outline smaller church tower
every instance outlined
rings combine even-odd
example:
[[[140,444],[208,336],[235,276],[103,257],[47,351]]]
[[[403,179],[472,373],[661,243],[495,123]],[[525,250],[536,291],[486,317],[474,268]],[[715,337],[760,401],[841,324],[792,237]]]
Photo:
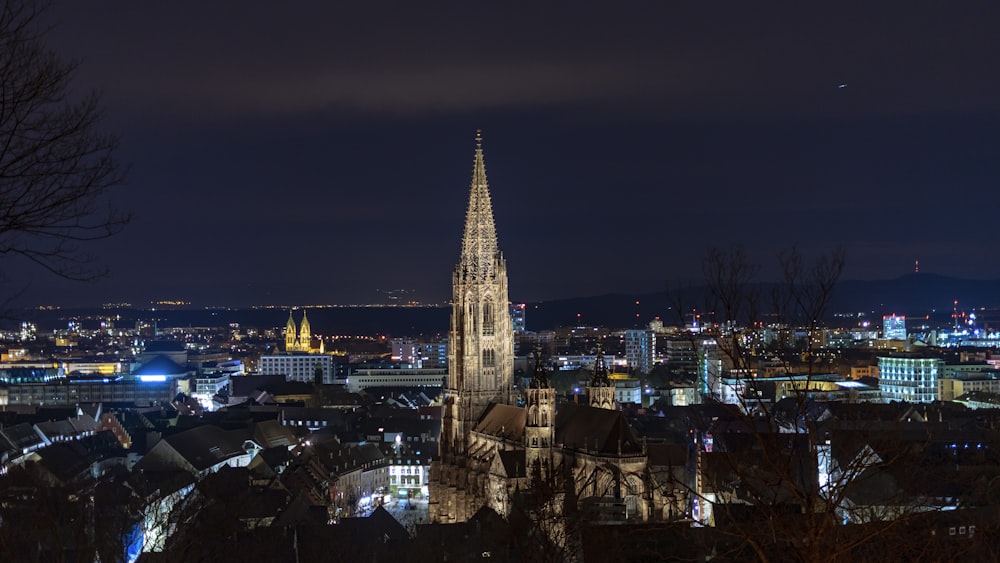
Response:
[[[307,317],[307,311],[303,308],[303,318],[300,326],[298,338],[298,349],[301,351],[310,351],[312,338],[311,331],[311,327]]]
[[[598,347],[593,376],[587,389],[589,402],[589,406],[605,409],[616,410],[615,401],[615,388],[610,380],[604,358],[602,349],[599,344]]]
[[[290,352],[296,350],[297,328],[294,320],[292,311],[290,309],[288,320],[286,324],[285,345],[285,351]]]
[[[525,391],[526,397],[527,420],[525,430],[526,465],[532,478],[546,479],[551,476],[552,460],[552,448],[554,437],[555,391],[542,364],[540,349],[536,349],[536,362],[535,369],[528,387]]]

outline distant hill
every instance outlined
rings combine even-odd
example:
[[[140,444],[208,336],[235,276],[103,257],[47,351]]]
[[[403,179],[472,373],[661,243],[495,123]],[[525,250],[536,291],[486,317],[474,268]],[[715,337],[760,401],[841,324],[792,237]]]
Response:
[[[979,309],[1000,309],[1000,280],[968,280],[932,274],[909,274],[895,279],[867,281],[859,280],[840,282],[833,293],[829,314],[861,312],[878,317],[884,314],[925,315],[935,312],[940,316],[950,315],[954,300],[958,300],[960,310]],[[528,329],[538,330],[578,324],[589,326],[610,326],[620,328],[645,327],[652,318],[660,317],[666,325],[681,323],[676,307],[679,295],[685,310],[696,307],[703,313],[708,301],[705,287],[688,287],[675,291],[644,294],[610,294],[592,297],[549,301],[529,304],[526,315]],[[770,286],[762,284],[759,288],[766,294]]]
[[[829,313],[865,313],[873,318],[893,313],[914,317],[928,315],[939,320],[949,318],[953,301],[958,299],[960,311],[980,308],[1000,310],[1000,280],[967,280],[931,274],[910,274],[891,280],[861,281],[843,281],[835,289]],[[529,303],[526,312],[526,323],[529,330],[544,330],[567,326],[606,326],[619,329],[645,327],[654,318],[659,316],[667,326],[683,323],[676,307],[679,295],[686,312],[696,306],[704,315],[707,302],[705,287],[688,287],[676,291],[641,294],[609,294],[591,297]],[[115,326],[132,327],[138,319],[148,320],[157,319],[160,326],[223,326],[234,323],[257,328],[284,327],[289,311],[280,309],[260,309],[216,310],[194,309],[145,311],[137,310],[64,309],[52,311],[26,310],[9,315],[8,328],[13,328],[23,320],[35,321],[42,330],[65,328],[69,319],[83,319],[84,328],[97,328],[99,316],[120,315]],[[448,335],[450,307],[346,307],[308,310],[314,334],[383,334],[391,336]],[[1000,312],[991,315],[1000,326]],[[976,314],[987,319],[988,311]],[[762,285],[758,288],[766,293],[768,286]]]
[[[932,274],[914,273],[890,280],[862,281],[844,281],[838,284],[834,298],[834,307],[839,310],[848,311],[854,310],[880,313],[923,314],[934,310],[951,312],[954,300],[958,300],[960,309],[978,308],[1000,309],[1000,280],[972,280],[955,278]]]

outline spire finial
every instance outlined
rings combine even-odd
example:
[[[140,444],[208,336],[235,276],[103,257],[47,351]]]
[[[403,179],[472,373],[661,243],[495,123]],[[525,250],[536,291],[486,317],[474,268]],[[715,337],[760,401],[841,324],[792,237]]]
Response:
[[[497,246],[496,233],[481,143],[482,138],[481,131],[477,129],[472,179],[470,185],[470,193],[460,267],[463,274],[475,279],[490,279],[495,273],[496,266],[495,262],[499,256]]]

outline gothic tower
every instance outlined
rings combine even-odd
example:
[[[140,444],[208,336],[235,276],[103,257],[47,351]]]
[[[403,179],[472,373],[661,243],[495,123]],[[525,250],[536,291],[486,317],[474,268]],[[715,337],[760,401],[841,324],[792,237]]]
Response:
[[[311,351],[311,341],[312,337],[310,324],[307,318],[307,312],[304,308],[303,313],[303,318],[300,326],[298,338],[298,349],[301,351]]]
[[[552,464],[552,446],[554,439],[555,391],[541,362],[540,347],[536,352],[536,363],[534,372],[528,387],[525,391],[527,415],[525,433],[526,464],[531,478],[545,480],[551,476]]]
[[[285,345],[285,351],[290,352],[296,350],[297,329],[292,312],[290,309],[288,320],[286,324]]]
[[[604,358],[603,351],[599,345],[595,364],[593,376],[587,389],[589,405],[593,407],[616,410],[615,403],[615,388],[610,380]]]
[[[481,134],[477,131],[472,178],[460,259],[453,273],[453,291],[448,362],[448,375],[444,409],[442,415],[441,458],[444,463],[460,463],[466,452],[469,434],[477,421],[491,403],[510,404],[513,381],[513,332],[509,309],[506,263],[498,248],[493,212],[484,163]]]

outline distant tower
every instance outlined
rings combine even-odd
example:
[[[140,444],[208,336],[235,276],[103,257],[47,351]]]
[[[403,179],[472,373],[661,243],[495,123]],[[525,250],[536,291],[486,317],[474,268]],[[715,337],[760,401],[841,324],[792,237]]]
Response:
[[[454,271],[447,386],[443,411],[440,450],[442,462],[464,461],[470,432],[490,403],[510,404],[513,384],[513,333],[509,305],[506,263],[499,250],[483,155],[481,134],[477,132],[473,171],[460,259]]]
[[[309,351],[311,348],[311,341],[312,337],[311,332],[311,327],[307,317],[307,311],[303,309],[303,318],[300,326],[298,338],[298,347],[300,351]]]
[[[525,430],[526,464],[530,477],[544,480],[551,476],[552,458],[552,446],[554,438],[555,391],[551,384],[541,361],[541,350],[539,346],[536,350],[536,362],[535,369],[528,387],[525,391],[526,399],[527,418]]]
[[[285,351],[288,352],[294,351],[296,347],[297,333],[297,328],[294,320],[292,311],[290,309],[288,320],[286,324],[285,345]]]
[[[587,389],[589,405],[593,407],[616,410],[615,403],[615,388],[610,380],[604,358],[603,352],[599,344],[593,375],[589,385]]]
[[[285,352],[307,352],[311,351],[311,329],[305,309],[303,312],[303,319],[300,328],[297,328],[293,317],[293,313],[290,309],[288,320],[286,324],[285,347]]]

